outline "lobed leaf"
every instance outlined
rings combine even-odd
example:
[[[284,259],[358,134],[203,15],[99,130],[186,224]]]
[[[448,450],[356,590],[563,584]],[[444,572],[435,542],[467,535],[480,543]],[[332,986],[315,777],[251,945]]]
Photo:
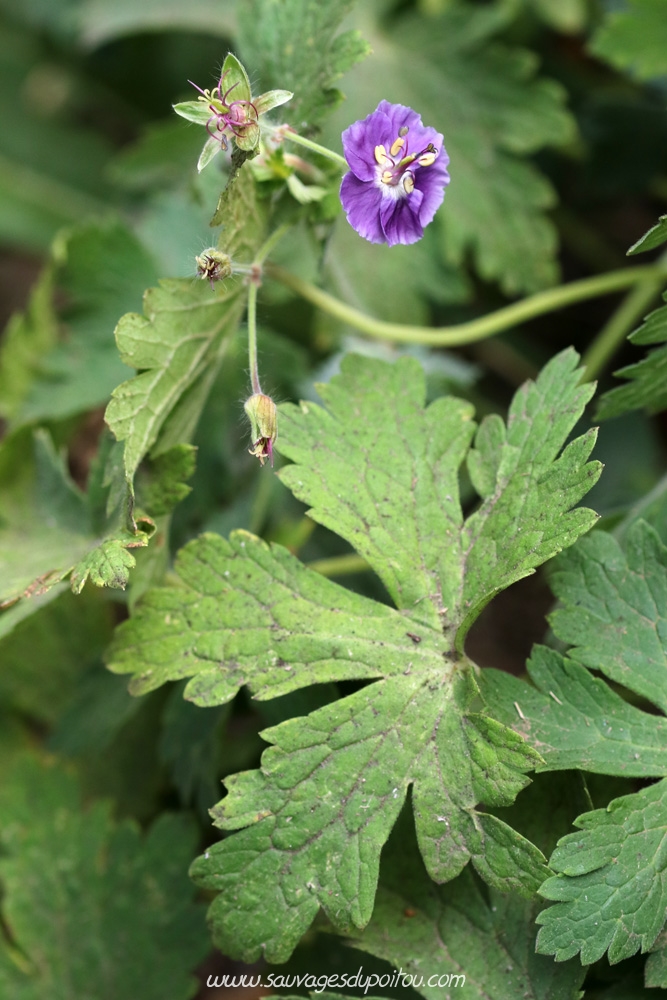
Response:
[[[11,603],[19,598],[42,594],[70,576],[73,590],[78,593],[88,577],[99,586],[125,587],[134,558],[128,550],[147,545],[154,528],[153,522],[145,517],[136,531],[128,531],[113,518],[101,533],[96,531],[88,501],[71,480],[62,458],[56,452],[46,431],[31,432],[27,428],[7,437],[0,449],[0,483],[5,485],[0,511],[3,518],[0,531],[0,606]]]
[[[627,252],[628,255],[633,255],[654,249],[667,241],[667,214],[659,217],[659,222],[649,230],[637,241],[633,244]]]
[[[106,421],[117,439],[125,442],[124,463],[126,477],[130,483],[142,459],[150,453],[154,456],[190,440],[233,333],[241,317],[245,303],[242,286],[235,282],[226,282],[220,290],[212,291],[206,283],[178,280],[166,280],[145,294],[143,316],[128,314],[121,319],[116,330],[116,340],[122,361],[141,372],[115,389],[106,412]],[[237,260],[249,260],[261,241],[263,216],[256,203],[253,179],[246,171],[234,180],[232,195],[226,200],[223,213],[225,250]]]
[[[347,358],[343,364],[343,375],[319,390],[329,412],[308,403],[282,409],[278,449],[296,463],[282,471],[280,476],[298,498],[311,505],[309,516],[345,537],[378,573],[399,608],[414,608],[415,617],[458,634],[459,649],[472,621],[494,593],[532,572],[536,566],[573,542],[596,521],[596,514],[584,508],[569,511],[600,476],[600,463],[585,463],[596,437],[590,432],[570,443],[559,457],[558,453],[592,393],[591,386],[578,386],[577,354],[569,349],[552,359],[536,381],[519,389],[510,408],[507,431],[497,415],[483,421],[468,457],[471,478],[482,499],[481,507],[463,522],[458,489],[458,471],[473,432],[470,407],[448,396],[423,409],[424,379],[417,362],[403,358],[393,368],[366,358]],[[410,501],[411,518],[405,518],[406,497]]]
[[[617,377],[626,379],[629,383],[612,389],[601,397],[596,416],[602,420],[611,418],[637,408],[646,408],[654,413],[667,408],[667,335],[667,306],[663,306],[648,315],[640,328],[630,335],[629,341],[639,344],[664,344],[657,349],[650,352],[640,361],[614,372]],[[667,301],[667,292],[662,297]]]
[[[593,54],[606,60],[618,68],[629,70],[632,75],[644,81],[667,74],[667,23],[664,6],[660,0],[628,0],[627,9],[609,12],[591,41],[591,50]]]
[[[582,666],[545,647],[536,646],[527,665],[530,685],[504,672],[488,669],[481,672],[480,685],[484,698],[493,708],[495,717],[522,735],[545,759],[537,769],[543,771],[577,768],[595,773],[621,775],[628,777],[660,777],[667,774],[667,721],[628,703],[602,680],[594,677]]]
[[[52,250],[52,258],[33,296],[33,301],[26,315],[14,318],[0,356],[0,365],[6,374],[0,381],[0,413],[9,418],[12,429],[36,421],[64,418],[106,403],[113,389],[128,373],[118,355],[112,334],[120,311],[133,308],[140,302],[143,289],[156,278],[155,264],[145,249],[127,227],[117,219],[83,223],[59,235]]]
[[[190,678],[184,696],[202,706],[227,703],[244,683],[257,699],[273,698],[305,686],[340,680],[373,681],[345,698],[267,730],[261,769],[228,779],[229,795],[213,811],[218,826],[239,832],[212,847],[193,865],[192,874],[203,887],[222,891],[210,910],[215,939],[223,950],[251,962],[264,952],[269,960],[285,960],[321,906],[337,928],[364,927],[372,913],[381,851],[411,786],[419,846],[429,875],[439,883],[455,877],[470,860],[490,886],[533,893],[545,873],[540,852],[507,824],[477,806],[508,805],[527,781],[523,773],[542,760],[521,738],[486,714],[472,665],[454,646],[478,609],[496,590],[529,571],[591,524],[592,511],[570,518],[567,513],[598,473],[584,462],[593,443],[589,435],[574,441],[558,454],[591,391],[580,387],[574,352],[564,352],[516,396],[506,428],[497,418],[483,422],[471,459],[472,477],[483,498],[479,510],[464,522],[459,500],[458,472],[474,433],[469,404],[446,396],[425,407],[425,376],[414,359],[404,358],[394,365],[354,356],[344,359],[341,375],[319,391],[328,409],[309,403],[281,408],[279,448],[296,462],[280,473],[298,497],[313,505],[310,515],[348,539],[378,572],[397,605],[396,609],[347,591],[303,566],[283,548],[235,531],[229,541],[207,534],[184,547],[176,562],[177,585],[150,591],[131,619],[119,628],[109,656],[111,670],[132,674],[131,691],[142,694],[170,680]]]
[[[644,522],[638,521],[628,530],[623,549],[612,536],[603,532],[596,532],[574,549],[556,565],[551,581],[554,592],[564,604],[549,617],[554,631],[559,638],[572,645],[568,655],[589,669],[598,670],[614,681],[650,700],[665,712],[667,704],[667,550],[654,530]]]
[[[354,947],[384,960],[403,973],[397,985],[410,987],[427,1000],[437,1000],[455,987],[474,1000],[505,1000],[509,997],[522,997],[534,1000],[576,1000],[584,971],[576,961],[558,965],[534,952],[534,919],[537,907],[535,900],[528,901],[492,888],[486,890],[469,870],[445,886],[437,886],[429,878],[420,860],[414,836],[404,813],[384,851],[381,881],[373,917],[364,931],[351,931],[347,941]]]
[[[547,880],[540,889],[541,895],[558,903],[541,912],[536,921],[542,926],[537,938],[537,951],[542,954],[554,954],[557,960],[565,960],[579,953],[583,964],[595,963],[607,950],[612,964],[634,955],[639,950],[648,951],[663,927],[667,902],[667,860],[664,849],[664,830],[667,811],[667,779],[649,787],[612,801],[608,807],[584,814],[574,824],[584,832],[569,834],[560,841],[550,860],[551,867],[561,874]]]
[[[193,900],[193,889],[184,873],[197,833],[184,817],[163,814],[143,837],[134,822],[113,823],[108,806],[97,803],[84,812],[77,783],[63,770],[45,766],[26,755],[20,758],[0,792],[0,808],[4,821],[1,839],[2,920],[15,951],[11,954],[4,934],[0,943],[0,993],[21,1000],[47,996],[59,1000],[74,996],[108,998],[137,995],[147,1000],[165,997],[188,1000],[198,987],[191,972],[207,951],[203,914]]]
[[[353,0],[329,0],[325,4],[312,0],[293,0],[289,3],[278,3],[274,0],[248,0],[239,8],[239,41],[244,60],[259,71],[263,87],[285,88],[295,95],[286,110],[286,119],[298,129],[311,129],[344,97],[333,85],[351,66],[369,54],[370,48],[356,31],[336,35],[339,25],[353,7]]]

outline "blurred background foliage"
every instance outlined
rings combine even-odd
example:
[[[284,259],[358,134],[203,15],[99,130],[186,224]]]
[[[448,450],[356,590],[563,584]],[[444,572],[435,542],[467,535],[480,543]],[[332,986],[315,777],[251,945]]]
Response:
[[[284,118],[339,150],[341,129],[370,112],[382,98],[411,105],[445,136],[453,178],[443,207],[422,242],[410,247],[370,246],[348,227],[335,198],[319,206],[281,242],[273,259],[377,318],[416,324],[446,325],[485,314],[512,299],[567,281],[623,266],[626,251],[667,209],[667,12],[660,0],[349,0],[189,0],[0,0],[0,313],[5,332],[0,341],[0,576],[5,598],[61,533],[52,563],[87,551],[103,484],[95,460],[107,440],[102,417],[112,389],[132,374],[119,358],[113,330],[123,312],[141,312],[143,291],[164,276],[196,279],[193,257],[212,242],[209,224],[224,179],[218,163],[196,176],[201,131],[172,115],[171,104],[193,98],[187,80],[211,87],[227,50],[235,50],[248,68],[255,91],[287,86],[297,93]],[[142,551],[127,591],[87,588],[76,598],[64,583],[0,612],[0,879],[3,884],[0,983],[11,997],[65,996],[63,982],[86,983],[89,996],[191,997],[199,987],[191,974],[209,951],[202,915],[184,872],[197,847],[213,838],[206,810],[218,800],[223,776],[257,765],[263,728],[336,697],[328,689],[255,704],[243,698],[221,709],[199,709],[183,701],[180,686],[132,700],[122,679],[106,673],[101,662],[114,626],[151,581],[169,572],[169,553],[199,532],[245,528],[286,545],[308,563],[347,553],[344,542],[309,520],[298,502],[248,455],[242,403],[248,389],[244,330],[233,338],[196,433],[197,460],[190,493],[158,527],[155,544]],[[450,391],[473,400],[480,413],[503,409],[515,387],[565,345],[584,351],[619,303],[612,298],[587,302],[454,352],[372,343],[270,282],[260,291],[260,361],[267,389],[280,399],[311,398],[351,348],[390,358],[408,350],[424,365],[431,397]],[[603,424],[597,453],[607,470],[587,501],[613,523],[650,492],[660,531],[665,420],[635,412]],[[476,660],[520,672],[531,642],[542,637],[550,595],[541,578],[516,586],[485,613],[472,640]],[[323,72],[320,49],[307,46],[311,14],[321,31],[358,30],[373,51],[338,82],[343,101],[312,99]],[[54,860],[60,841],[72,880],[60,883],[60,930],[79,958],[63,958],[48,909],[28,876]],[[108,962],[131,973],[103,987],[93,952],[103,940]],[[379,583],[359,572],[342,582],[382,599]],[[128,908],[110,905],[115,857]],[[626,344],[612,367],[638,360],[641,350]],[[127,950],[135,924],[153,945]],[[150,912],[141,925],[136,912],[150,896]],[[312,942],[297,962],[313,967]],[[595,995],[612,997],[601,973]],[[336,52],[325,71],[336,77]]]

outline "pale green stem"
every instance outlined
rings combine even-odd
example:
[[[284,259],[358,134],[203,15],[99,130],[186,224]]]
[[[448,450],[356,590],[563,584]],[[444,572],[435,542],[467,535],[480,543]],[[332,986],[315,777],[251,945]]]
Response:
[[[313,141],[302,136],[283,126],[273,127],[262,124],[262,130],[278,136],[299,145],[331,160],[344,170],[349,170],[349,165],[343,156]]]
[[[276,265],[267,265],[266,272],[312,304],[371,337],[402,343],[418,343],[433,346],[458,346],[478,341],[541,315],[587,299],[616,292],[648,280],[664,280],[667,270],[663,262],[655,264],[622,269],[580,280],[535,294],[480,318],[451,326],[432,328],[394,323],[376,319],[344,303],[333,296]]]
[[[256,326],[256,307],[258,286],[252,279],[249,285],[248,295],[247,316],[249,369],[253,394],[262,394],[258,373],[257,349]]]
[[[366,571],[370,569],[369,564],[360,556],[354,553],[350,553],[342,556],[326,558],[314,561],[307,564],[308,568],[327,577],[335,577],[357,573]]]
[[[258,373],[256,322],[256,311],[258,283],[252,276],[249,283],[247,313],[248,339],[249,369],[253,393],[258,394],[262,393]],[[260,275],[265,260],[280,240],[291,227],[291,224],[284,224],[273,232],[258,251],[250,267],[251,271],[255,268]]]
[[[280,240],[292,227],[293,223],[284,223],[275,230],[267,239],[254,258],[253,264],[261,268],[266,259]]]
[[[584,373],[583,381],[590,381],[596,378],[606,366],[618,348],[643,317],[651,304],[663,289],[665,282],[665,267],[667,263],[667,254],[663,254],[657,263],[663,270],[642,280],[625,298],[593,341],[583,356]]]

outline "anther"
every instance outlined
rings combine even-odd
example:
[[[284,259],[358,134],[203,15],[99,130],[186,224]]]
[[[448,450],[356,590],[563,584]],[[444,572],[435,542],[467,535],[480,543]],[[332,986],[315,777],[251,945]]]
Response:
[[[374,153],[375,158],[377,163],[381,166],[386,162],[387,156],[386,151],[384,145],[380,144],[380,145],[375,146]]]
[[[400,151],[405,144],[405,139],[399,136],[394,142],[390,148],[390,153],[392,157],[397,156]]]
[[[409,130],[408,126],[404,126],[400,128],[398,133],[399,137],[404,137],[408,134]]]
[[[436,152],[429,152],[420,156],[417,161],[419,165],[425,167],[429,166],[433,164],[436,158],[437,154]]]
[[[410,194],[414,190],[415,184],[413,175],[409,172],[406,172],[403,177],[402,184],[403,182],[403,187],[407,194]]]
[[[392,184],[394,179],[392,170],[385,170],[382,174],[381,179],[382,183],[387,184],[387,185]]]

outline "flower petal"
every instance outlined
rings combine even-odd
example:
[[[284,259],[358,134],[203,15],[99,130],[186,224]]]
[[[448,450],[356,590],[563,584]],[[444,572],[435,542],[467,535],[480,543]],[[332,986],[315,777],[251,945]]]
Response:
[[[392,127],[390,119],[384,113],[376,111],[362,121],[357,121],[342,133],[342,140],[344,155],[354,175],[361,181],[371,181],[375,179],[377,164],[374,153],[376,145],[390,146],[397,135],[392,135]]]
[[[383,99],[379,104],[374,114],[383,113],[389,120],[389,133],[386,137],[390,145],[398,135],[399,129],[406,127],[412,132],[413,130],[424,129],[420,115],[409,107],[398,104],[392,104]],[[429,131],[435,131],[430,128]]]
[[[419,211],[422,203],[423,196],[422,192],[416,189],[409,196],[396,199],[384,198],[380,213],[381,224],[386,241],[390,247],[399,244],[411,244],[421,239],[423,235],[423,227],[420,221]]]
[[[449,157],[443,147],[431,167],[417,169],[415,173],[415,193],[418,189],[424,194],[419,211],[419,218],[422,226],[428,225],[432,220],[437,210],[443,202],[445,193],[445,187],[449,184],[450,178],[447,168]],[[441,145],[443,138],[439,135]]]
[[[342,182],[340,192],[341,201],[350,225],[365,239],[375,243],[387,242],[380,222],[380,211],[381,193],[374,183],[362,182],[351,172],[345,175]]]

